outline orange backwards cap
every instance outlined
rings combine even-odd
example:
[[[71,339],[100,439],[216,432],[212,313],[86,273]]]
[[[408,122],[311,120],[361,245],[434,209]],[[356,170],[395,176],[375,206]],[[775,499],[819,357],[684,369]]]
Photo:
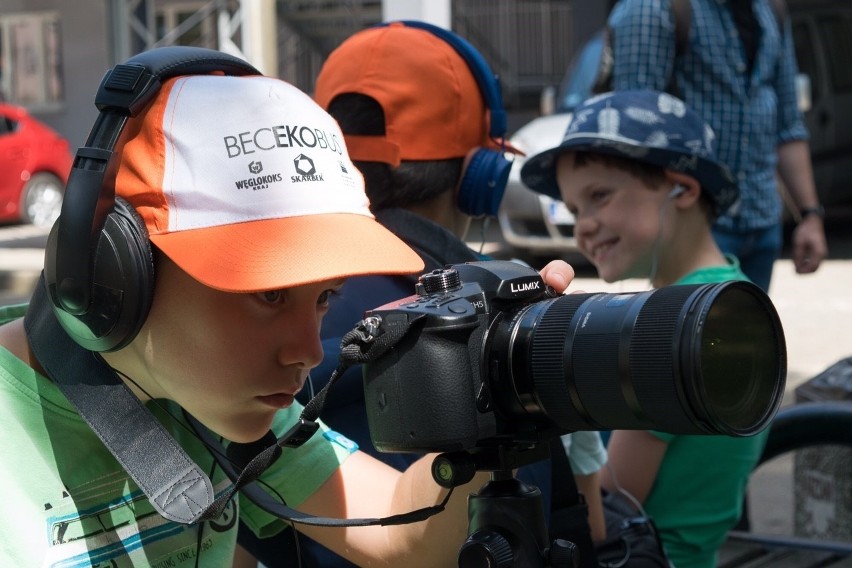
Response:
[[[482,93],[467,63],[447,41],[426,30],[394,22],[387,25],[366,29],[351,36],[329,55],[316,79],[315,100],[326,110],[336,96],[347,93],[363,94],[375,99],[384,111],[386,136],[345,136],[352,160],[375,161],[397,166],[401,160],[437,160],[464,157],[475,147],[500,148],[500,142],[489,139],[489,117]]]
[[[282,80],[259,76],[192,75],[168,80],[146,110],[129,121],[122,135],[115,194],[128,200],[144,220],[152,242],[194,279],[209,287],[230,292],[251,292],[284,288],[349,276],[377,273],[405,274],[423,270],[423,262],[415,252],[377,222],[370,213],[362,176],[350,161],[337,123],[308,96]]]

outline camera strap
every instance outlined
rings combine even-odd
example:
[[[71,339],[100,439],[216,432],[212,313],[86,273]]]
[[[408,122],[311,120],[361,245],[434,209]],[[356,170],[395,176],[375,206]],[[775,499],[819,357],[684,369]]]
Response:
[[[297,423],[280,439],[271,432],[254,444],[230,444],[226,449],[217,437],[187,412],[185,417],[233,483],[216,498],[209,478],[109,365],[95,353],[80,346],[62,329],[49,301],[42,275],[35,289],[24,320],[25,330],[33,352],[48,377],[53,381],[162,516],[177,523],[190,524],[219,517],[232,497],[239,491],[271,515],[293,522],[323,526],[356,526],[404,524],[424,520],[443,510],[452,492],[448,492],[441,504],[383,518],[341,519],[318,517],[300,512],[273,498],[254,481],[281,456],[281,447],[299,447],[319,429],[316,421],[322,409],[328,390],[345,369],[356,363],[368,362],[392,347],[408,330],[410,325],[387,326],[380,336],[375,321],[364,320],[343,338],[340,364],[325,387],[306,405]],[[234,462],[247,462],[246,467],[237,467]]]
[[[584,496],[579,492],[569,460],[560,437],[556,437],[550,440],[551,469],[553,482],[552,484],[551,511],[549,523],[549,532],[551,539],[561,538],[574,543],[579,548],[580,568],[597,568],[597,562],[588,517],[588,508]]]

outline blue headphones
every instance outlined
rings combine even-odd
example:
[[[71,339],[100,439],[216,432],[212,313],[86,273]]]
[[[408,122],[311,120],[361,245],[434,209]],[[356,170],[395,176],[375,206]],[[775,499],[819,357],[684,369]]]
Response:
[[[478,147],[470,156],[462,173],[457,192],[457,205],[463,213],[473,216],[496,216],[504,193],[512,163],[507,159],[502,151]],[[427,31],[443,40],[452,47],[466,63],[476,81],[490,115],[490,124],[489,135],[492,139],[501,140],[505,138],[507,133],[507,121],[498,77],[494,74],[481,54],[464,38],[446,29],[422,21],[400,20],[406,26]]]

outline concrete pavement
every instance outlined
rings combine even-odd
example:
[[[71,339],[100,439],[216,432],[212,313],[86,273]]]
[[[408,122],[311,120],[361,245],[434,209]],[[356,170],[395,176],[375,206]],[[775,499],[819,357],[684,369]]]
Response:
[[[48,231],[31,226],[23,225],[0,226],[0,305],[25,301],[29,296],[35,281],[40,273],[44,260],[44,249]]]
[[[28,297],[40,272],[44,257],[44,252],[40,249],[0,249],[0,304],[8,304]]]

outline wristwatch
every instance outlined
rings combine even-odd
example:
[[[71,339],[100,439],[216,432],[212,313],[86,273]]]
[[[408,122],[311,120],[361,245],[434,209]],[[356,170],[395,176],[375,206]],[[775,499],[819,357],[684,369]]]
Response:
[[[802,208],[799,212],[802,220],[811,215],[815,215],[824,220],[825,215],[825,211],[823,205],[817,205],[815,206]]]

